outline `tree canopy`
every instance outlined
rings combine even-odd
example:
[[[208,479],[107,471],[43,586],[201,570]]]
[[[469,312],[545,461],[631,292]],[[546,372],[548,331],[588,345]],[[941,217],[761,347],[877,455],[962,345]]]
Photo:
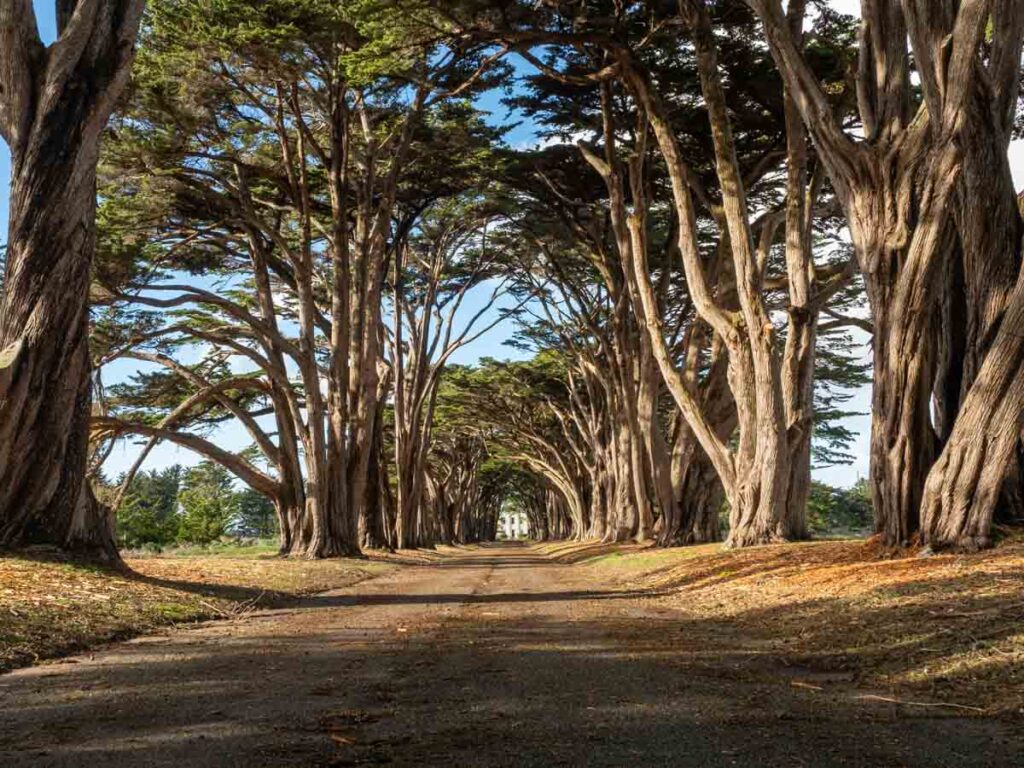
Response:
[[[801,0],[545,3],[377,0],[153,0],[144,11],[125,0],[125,27],[103,33],[139,38],[133,66],[92,111],[61,118],[96,128],[80,152],[89,171],[75,215],[89,223],[85,243],[47,243],[15,197],[0,334],[0,463],[51,431],[5,414],[33,390],[25,376],[39,345],[19,313],[43,246],[85,253],[80,300],[89,338],[75,363],[80,428],[55,459],[75,463],[76,472],[33,485],[27,468],[5,469],[39,492],[25,514],[14,513],[0,490],[0,541],[77,537],[109,550],[109,504],[124,543],[278,532],[282,554],[314,558],[494,537],[503,504],[526,511],[537,537],[652,541],[663,546],[722,540],[735,547],[807,538],[832,519],[851,530],[863,524],[865,493],[834,492],[812,482],[812,469],[853,460],[852,395],[872,386],[870,508],[884,545],[971,549],[990,545],[994,520],[1022,517],[1020,447],[1024,384],[1018,335],[1022,221],[1007,157],[1018,115],[1023,18],[1012,3],[965,3],[948,13],[886,2],[865,4],[859,19]],[[37,184],[17,94],[6,91],[3,124],[27,202]],[[98,482],[114,444],[128,439],[141,447],[135,464],[98,501],[82,477]],[[168,475],[142,470],[153,449],[165,441],[197,453],[201,465]],[[531,142],[510,142],[510,126],[481,107],[497,100],[528,122]],[[493,354],[466,365],[463,352],[504,330],[513,360]],[[57,526],[48,510],[57,487],[80,513]],[[40,361],[37,377],[68,360]]]

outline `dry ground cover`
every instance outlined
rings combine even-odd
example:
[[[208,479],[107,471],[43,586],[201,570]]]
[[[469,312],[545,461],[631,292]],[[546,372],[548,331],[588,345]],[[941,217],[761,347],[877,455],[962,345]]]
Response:
[[[1024,716],[1024,532],[1006,532],[999,547],[976,555],[898,556],[882,551],[871,541],[825,541],[724,551],[716,545],[666,550],[559,544],[545,545],[544,551],[556,560],[574,562],[619,584],[651,590],[643,608],[653,616],[680,619],[679,641],[716,669],[728,664],[738,676],[791,678],[793,685],[813,691],[848,685],[858,696],[909,702],[908,707],[939,705],[948,712]]]
[[[385,577],[293,601],[275,610],[245,612],[238,620],[205,622],[186,631],[161,631],[73,658],[75,663],[46,664],[0,676],[0,765],[25,768],[224,766],[338,765],[449,766],[468,768],[641,765],[752,768],[766,766],[953,768],[1018,768],[1024,764],[1024,730],[1015,707],[1020,693],[1017,605],[1023,541],[1014,539],[992,552],[969,558],[885,559],[867,542],[824,542],[727,553],[716,546],[664,551],[634,546],[499,544],[398,555],[403,564]]]
[[[1024,715],[1024,532],[1008,534],[996,549],[976,555],[919,557],[881,552],[871,541],[825,541],[726,551],[715,545],[665,550],[628,545],[552,543],[535,548],[549,562],[569,565],[580,579],[634,595],[622,612],[610,611],[604,622],[680,652],[689,666],[751,682],[781,679],[813,696],[817,692],[875,698],[880,706],[927,709],[962,716],[994,714],[1017,719]],[[301,595],[348,586],[400,566],[445,565],[454,550],[440,548],[435,552],[408,552],[366,560],[308,561],[282,560],[262,551],[129,557],[130,573],[114,574],[71,563],[11,558],[0,558],[0,667],[7,669],[174,623],[236,615],[257,606],[282,605]]]
[[[83,650],[104,642],[130,637],[168,624],[234,616],[257,607],[279,605],[304,595],[351,585],[393,568],[387,559],[312,561],[279,559],[264,548],[238,548],[222,552],[202,553],[193,551],[126,558],[127,572],[113,572],[77,563],[21,557],[0,557],[0,671]]]

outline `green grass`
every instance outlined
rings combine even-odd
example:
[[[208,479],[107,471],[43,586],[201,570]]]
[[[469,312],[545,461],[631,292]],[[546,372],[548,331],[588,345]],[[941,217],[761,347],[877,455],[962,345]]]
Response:
[[[670,565],[685,560],[699,557],[722,550],[721,544],[700,545],[682,548],[652,548],[619,550],[598,555],[581,561],[586,567],[619,571],[624,573],[654,570],[663,565]]]
[[[188,544],[167,546],[160,550],[141,549],[137,550],[128,550],[122,553],[125,558],[172,557],[220,556],[229,557],[255,557],[276,556],[279,551],[279,544],[277,538],[271,538],[245,542],[235,540],[214,542],[207,545],[196,545]]]

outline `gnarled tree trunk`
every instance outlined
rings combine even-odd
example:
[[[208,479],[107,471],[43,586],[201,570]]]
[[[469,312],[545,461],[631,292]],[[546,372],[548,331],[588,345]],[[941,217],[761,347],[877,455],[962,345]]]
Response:
[[[95,245],[96,178],[99,138],[127,78],[143,5],[142,0],[99,0],[75,12],[77,3],[60,3],[58,9],[59,42],[46,49],[40,41],[30,0],[0,0],[0,132],[11,148],[10,218],[6,274],[0,305],[0,350],[8,351],[0,400],[0,546],[45,543],[117,560],[109,516],[85,484],[91,402],[88,339],[88,290]]]
[[[1017,469],[1016,456],[1024,413],[1024,344],[1021,330],[1024,326],[1024,275],[1021,275],[998,333],[971,388],[968,392],[948,441],[928,476],[921,504],[922,541],[933,549],[951,548],[966,551],[973,551],[991,545],[991,526],[1004,488],[1008,468]]]
[[[748,0],[763,22],[774,59],[817,148],[847,216],[875,320],[875,387],[872,429],[871,480],[877,527],[887,545],[907,544],[917,538],[929,469],[926,538],[949,538],[948,532],[963,528],[955,521],[936,527],[936,492],[958,486],[957,477],[938,479],[943,472],[962,470],[966,436],[958,423],[993,338],[1018,266],[1019,221],[1012,215],[1005,164],[1005,148],[1016,105],[1024,24],[1024,6],[1014,0],[974,1],[952,5],[934,0],[916,3],[882,0],[862,3],[858,83],[858,100],[866,141],[853,141],[842,129],[821,86],[796,44],[777,0]],[[992,393],[974,398],[973,427],[985,421],[978,413],[999,410]],[[967,319],[962,340],[949,331],[958,308]],[[932,460],[948,435],[950,455],[932,470]],[[994,456],[1007,463],[1014,453],[998,437]],[[928,410],[931,393],[939,396],[935,434]],[[911,85],[909,39],[921,83]],[[975,530],[965,535],[976,542],[987,540],[987,534]],[[915,115],[912,107],[917,86],[923,98]],[[936,295],[945,290],[957,293],[940,303]],[[962,281],[951,259],[962,259]],[[976,481],[966,479],[965,494]]]

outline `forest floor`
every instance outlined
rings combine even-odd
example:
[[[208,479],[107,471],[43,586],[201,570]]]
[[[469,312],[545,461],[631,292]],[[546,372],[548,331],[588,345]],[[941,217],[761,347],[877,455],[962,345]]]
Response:
[[[824,542],[725,552],[714,546],[669,550],[581,544],[499,544],[403,558],[402,566],[377,565],[378,577],[268,610],[245,610],[235,618],[165,631],[81,656],[0,675],[0,764],[7,766],[266,766],[281,765],[532,766],[1024,766],[1024,537],[1017,535],[980,555],[887,558],[868,542]]]
[[[308,561],[280,559],[273,547],[252,545],[202,549],[171,550],[161,555],[127,554],[125,571],[114,571],[55,557],[44,551],[33,557],[0,556],[0,672],[92,648],[99,644],[131,637],[169,625],[206,619],[235,617],[262,607],[287,605],[301,596],[352,585],[387,571],[392,566],[387,559]]]

